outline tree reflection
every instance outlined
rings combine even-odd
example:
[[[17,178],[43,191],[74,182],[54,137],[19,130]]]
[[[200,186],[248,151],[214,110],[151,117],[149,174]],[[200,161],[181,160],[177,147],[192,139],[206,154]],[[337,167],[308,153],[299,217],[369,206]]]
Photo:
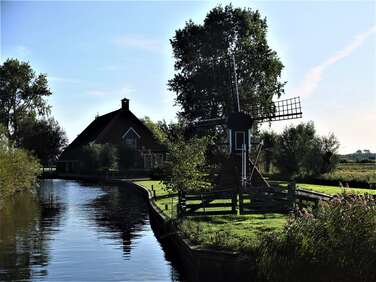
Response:
[[[94,220],[101,230],[113,239],[117,239],[122,241],[123,249],[123,253],[125,257],[129,257],[132,247],[132,241],[137,237],[137,233],[144,228],[143,227],[147,218],[147,204],[140,194],[134,192],[134,190],[130,191],[126,188],[115,187],[111,187],[111,192],[107,193],[91,202],[88,207],[95,209],[90,215]]]
[[[3,200],[0,212],[0,281],[4,281],[27,280],[36,275],[41,276],[45,275],[43,268],[48,262],[48,240],[56,228],[59,224],[60,216],[63,207],[57,202],[55,197],[51,195],[47,197],[25,192],[21,193],[10,199]],[[44,190],[44,185],[42,186],[40,191]]]

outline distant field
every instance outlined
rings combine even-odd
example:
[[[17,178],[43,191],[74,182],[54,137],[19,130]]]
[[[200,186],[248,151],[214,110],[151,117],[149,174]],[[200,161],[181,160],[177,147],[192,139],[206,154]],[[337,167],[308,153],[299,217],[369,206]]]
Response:
[[[361,194],[369,194],[376,195],[376,190],[372,189],[354,188],[344,188],[333,186],[316,185],[310,184],[306,184],[298,183],[297,186],[301,188],[327,194],[329,195],[333,195],[340,194],[344,192],[350,193]]]
[[[336,180],[340,181],[344,183],[352,181],[359,181],[359,182],[363,181],[369,183],[369,184],[376,183],[376,163],[341,163],[332,173],[326,174],[322,176],[323,179],[332,180]]]

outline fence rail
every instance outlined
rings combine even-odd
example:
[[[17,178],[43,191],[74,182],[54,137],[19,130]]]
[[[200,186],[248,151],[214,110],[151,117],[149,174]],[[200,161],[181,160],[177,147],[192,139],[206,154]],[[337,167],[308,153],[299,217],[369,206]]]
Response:
[[[332,197],[325,194],[302,189],[297,189],[294,183],[290,183],[287,190],[282,190],[278,187],[249,187],[243,191],[232,190],[188,193],[179,192],[178,197],[178,216],[214,215],[231,214],[245,214],[271,212],[280,213],[287,213],[292,212],[299,208],[310,206],[317,209],[319,201],[326,201],[331,199]]]

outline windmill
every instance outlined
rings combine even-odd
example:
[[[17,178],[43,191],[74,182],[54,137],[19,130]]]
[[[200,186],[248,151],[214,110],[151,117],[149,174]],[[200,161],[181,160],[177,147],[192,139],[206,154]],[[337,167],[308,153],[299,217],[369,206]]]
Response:
[[[258,179],[262,186],[269,186],[268,182],[264,179],[254,163],[250,160],[249,156],[251,149],[253,139],[252,132],[253,124],[258,123],[296,119],[302,117],[301,104],[299,97],[276,101],[271,102],[269,106],[264,106],[260,104],[254,106],[248,111],[242,111],[241,108],[238,88],[236,63],[234,55],[232,55],[232,64],[233,66],[231,83],[233,87],[231,98],[234,105],[234,109],[227,117],[201,120],[191,123],[195,127],[210,127],[222,125],[226,127],[229,143],[229,150],[231,158],[234,160],[235,164],[240,170],[237,177],[240,181],[243,190],[252,185],[253,180]]]

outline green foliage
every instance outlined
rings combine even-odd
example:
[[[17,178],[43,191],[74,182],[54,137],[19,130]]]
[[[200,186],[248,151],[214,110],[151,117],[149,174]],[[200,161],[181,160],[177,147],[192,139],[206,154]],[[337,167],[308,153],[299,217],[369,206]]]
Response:
[[[171,43],[175,59],[175,68],[177,72],[173,79],[169,80],[169,88],[176,93],[176,102],[182,109],[180,115],[184,120],[192,121],[199,119],[221,117],[233,111],[234,105],[231,95],[233,86],[231,82],[231,72],[233,68],[230,63],[229,48],[234,53],[237,66],[237,71],[240,99],[242,110],[250,110],[251,106],[257,103],[268,107],[274,95],[278,97],[283,93],[284,82],[280,82],[280,77],[283,66],[275,51],[270,48],[267,42],[267,26],[266,19],[262,17],[257,10],[234,8],[229,5],[224,7],[219,6],[214,8],[207,14],[203,24],[196,24],[189,20],[184,28],[176,31]]]
[[[338,162],[337,153],[339,147],[339,143],[335,136],[332,134],[327,137],[319,137],[316,133],[313,122],[306,123],[302,123],[296,126],[288,126],[278,137],[274,149],[274,162],[280,173],[287,177],[310,177],[319,175],[333,170]]]
[[[161,143],[164,144],[167,140],[167,133],[163,130],[163,126],[164,128],[166,123],[165,121],[160,121],[156,123],[151,120],[148,116],[145,116],[141,121],[144,123],[153,134],[156,139]]]
[[[344,194],[327,203],[322,203],[316,216],[307,211],[301,213],[298,217],[290,219],[283,233],[275,234],[273,233],[262,237],[259,252],[258,264],[262,275],[266,276],[270,281],[376,281],[376,208],[373,197]]]
[[[37,183],[37,177],[40,172],[40,166],[38,161],[26,151],[22,149],[15,148],[1,132],[6,130],[2,129],[0,132],[0,199],[4,197],[9,196],[17,192],[29,190],[33,190]]]
[[[118,147],[118,166],[121,171],[125,171],[130,168],[133,167],[137,167],[141,160],[141,156],[140,155],[135,149],[123,144]]]
[[[79,153],[81,162],[80,165],[80,170],[85,173],[89,173],[102,172],[107,171],[111,169],[115,169],[117,166],[117,150],[110,144],[91,144],[82,147]]]
[[[31,118],[25,118],[20,122],[19,129],[19,144],[21,147],[30,151],[44,164],[55,161],[64,149],[68,142],[66,135],[64,131],[59,125],[57,121],[52,118],[36,120],[37,119]]]
[[[5,126],[7,133],[7,137],[18,145],[20,136],[20,122],[26,117],[31,117],[44,116],[49,113],[49,107],[46,102],[45,97],[51,95],[47,82],[47,78],[45,74],[36,75],[28,63],[21,62],[16,59],[7,59],[0,67],[0,123]]]
[[[117,168],[118,154],[117,148],[116,148],[110,144],[107,143],[103,145],[102,146],[99,152],[99,161],[101,168],[101,170],[106,171]]]
[[[193,138],[187,141],[182,138],[174,142],[169,144],[168,148],[169,154],[169,159],[165,166],[165,172],[163,178],[163,182],[168,190],[175,191],[185,191],[202,190],[211,187],[207,181],[207,173],[205,163],[205,154],[208,142],[208,138]]]

